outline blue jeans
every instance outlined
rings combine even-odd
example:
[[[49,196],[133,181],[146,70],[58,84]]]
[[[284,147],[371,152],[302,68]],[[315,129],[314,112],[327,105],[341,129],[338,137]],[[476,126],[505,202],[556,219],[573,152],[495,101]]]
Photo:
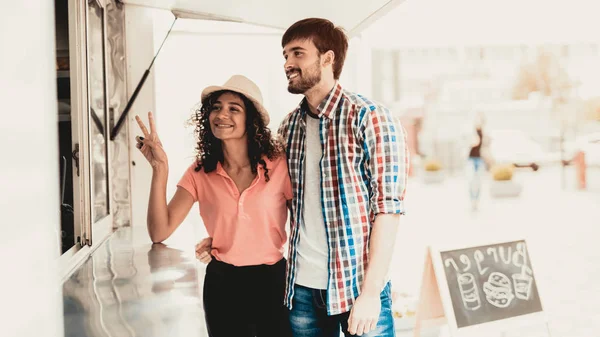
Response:
[[[355,336],[348,333],[348,320],[350,312],[340,314],[331,316],[327,316],[326,301],[326,291],[314,289],[296,285],[295,292],[292,303],[292,309],[290,315],[290,320],[294,337],[339,337],[341,330],[346,337],[351,336]],[[395,336],[393,313],[392,314],[391,284],[389,281],[380,295],[381,301],[381,309],[379,318],[376,329],[362,335],[362,337],[391,337]]]
[[[470,196],[472,201],[478,201],[480,197],[481,185],[481,176],[484,169],[484,163],[481,157],[468,157],[473,169],[470,170],[471,174],[469,185]]]

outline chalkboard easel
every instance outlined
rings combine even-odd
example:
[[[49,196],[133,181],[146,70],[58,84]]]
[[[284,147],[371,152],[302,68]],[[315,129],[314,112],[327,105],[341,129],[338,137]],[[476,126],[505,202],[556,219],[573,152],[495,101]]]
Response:
[[[542,306],[538,288],[525,240],[518,240],[482,244],[458,245],[442,247],[431,246],[427,248],[414,336],[419,337],[424,323],[447,324],[452,336],[476,336],[491,332],[498,332],[521,326],[533,325],[537,322],[545,324],[549,337],[550,333]]]

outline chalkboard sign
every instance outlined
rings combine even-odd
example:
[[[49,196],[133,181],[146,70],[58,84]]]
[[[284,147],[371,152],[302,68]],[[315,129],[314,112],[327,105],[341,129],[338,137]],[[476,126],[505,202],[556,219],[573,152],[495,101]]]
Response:
[[[457,327],[461,328],[542,311],[542,308],[525,240],[443,251],[439,251],[449,292]]]

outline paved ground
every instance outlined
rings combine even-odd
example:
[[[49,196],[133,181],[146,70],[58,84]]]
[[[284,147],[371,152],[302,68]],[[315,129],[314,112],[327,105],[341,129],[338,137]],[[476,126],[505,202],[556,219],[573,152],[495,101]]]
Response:
[[[496,237],[513,236],[518,239],[523,238],[527,240],[543,306],[547,313],[552,336],[577,337],[600,336],[600,250],[597,243],[600,238],[600,169],[589,170],[588,191],[580,191],[575,188],[574,172],[571,168],[567,170],[566,188],[561,188],[561,170],[557,167],[546,167],[537,172],[522,170],[516,172],[515,178],[522,183],[524,188],[520,197],[506,199],[494,199],[489,196],[490,178],[484,181],[482,201],[478,211],[471,210],[464,176],[449,177],[441,184],[424,184],[420,178],[415,176],[409,184],[407,209],[408,213],[403,221],[394,258],[394,283],[396,290],[417,296],[420,284],[424,253],[427,245],[436,242],[448,243],[465,238],[490,242]],[[531,331],[507,332],[506,336],[544,336],[544,326],[533,326]]]

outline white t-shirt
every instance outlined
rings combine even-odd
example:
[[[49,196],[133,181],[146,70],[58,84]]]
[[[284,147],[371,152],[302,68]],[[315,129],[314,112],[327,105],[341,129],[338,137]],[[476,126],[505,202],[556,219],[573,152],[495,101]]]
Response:
[[[303,213],[304,223],[300,226],[299,240],[297,248],[296,275],[296,284],[315,289],[327,289],[328,279],[328,246],[324,219],[322,214],[320,172],[320,162],[323,154],[320,139],[320,119],[306,115],[306,138],[305,143],[306,149],[304,187],[304,208]]]

